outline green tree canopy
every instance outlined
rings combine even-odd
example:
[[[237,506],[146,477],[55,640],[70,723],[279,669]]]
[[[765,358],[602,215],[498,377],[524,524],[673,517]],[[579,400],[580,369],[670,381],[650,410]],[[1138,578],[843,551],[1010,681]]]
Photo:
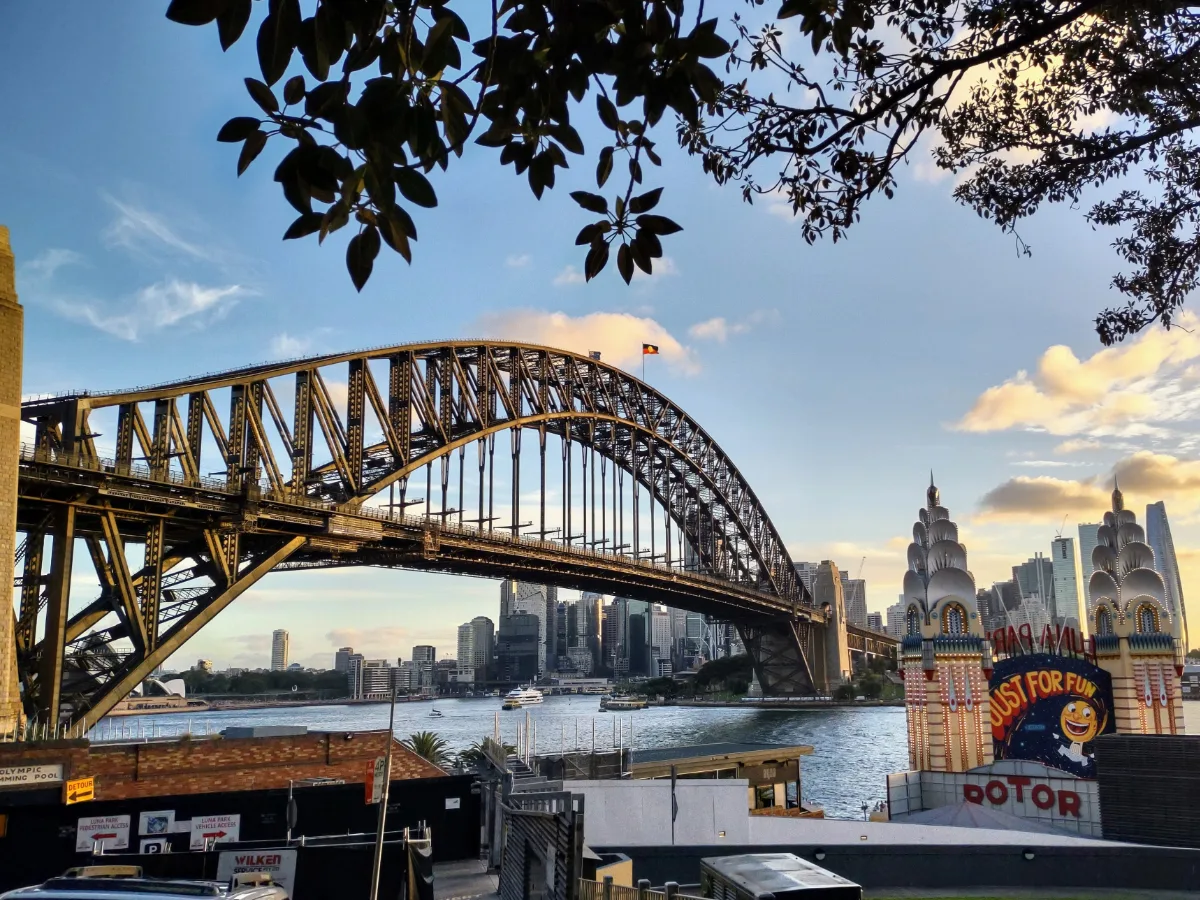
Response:
[[[419,756],[439,767],[443,767],[448,764],[450,756],[448,743],[436,733],[427,731],[420,731],[401,741],[402,745]]]
[[[352,223],[345,264],[357,289],[365,285],[383,243],[410,261],[417,230],[413,212],[438,204],[429,173],[447,169],[472,143],[491,150],[541,197],[584,146],[572,117],[595,116],[607,137],[594,153],[596,193],[579,189],[570,195],[586,214],[575,242],[585,248],[584,275],[592,279],[613,256],[625,282],[662,255],[661,239],[681,229],[658,209],[662,190],[643,184],[646,168],[662,163],[650,135],[666,116],[679,142],[720,183],[735,183],[748,201],[766,193],[785,196],[802,222],[805,241],[843,237],[872,197],[895,193],[897,170],[929,137],[939,166],[958,175],[957,199],[1015,236],[1019,222],[1048,203],[1079,204],[1088,189],[1115,183],[1083,210],[1089,223],[1113,228],[1120,269],[1111,281],[1125,300],[1095,318],[1100,339],[1111,344],[1155,321],[1168,326],[1200,276],[1200,150],[1193,137],[1200,120],[1200,20],[1189,5],[1121,0],[743,0],[755,24],[736,14],[722,24],[700,0],[491,0],[363,0],[289,0],[237,0],[172,0],[166,15],[186,25],[212,24],[226,50],[252,25],[260,71],[245,80],[252,106],[222,126],[217,140],[241,144],[236,170],[241,175],[272,138],[294,144],[273,173],[297,216],[283,237],[325,236]],[[473,36],[465,20],[485,24]]]

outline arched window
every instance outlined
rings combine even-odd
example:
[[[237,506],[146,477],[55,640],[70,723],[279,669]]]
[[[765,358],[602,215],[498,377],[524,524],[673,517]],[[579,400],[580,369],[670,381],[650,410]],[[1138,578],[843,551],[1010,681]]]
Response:
[[[909,606],[906,615],[906,635],[917,635],[920,631],[920,616],[915,606]]]
[[[961,635],[966,633],[966,615],[962,607],[957,604],[950,604],[944,608],[942,616],[942,629],[944,634],[951,635]]]
[[[1111,635],[1113,632],[1113,627],[1111,613],[1106,607],[1100,607],[1096,613],[1096,630],[1098,635],[1102,636]]]
[[[1143,604],[1138,608],[1137,617],[1137,630],[1141,633],[1152,633],[1158,631],[1158,627],[1156,611],[1153,607],[1148,604]]]

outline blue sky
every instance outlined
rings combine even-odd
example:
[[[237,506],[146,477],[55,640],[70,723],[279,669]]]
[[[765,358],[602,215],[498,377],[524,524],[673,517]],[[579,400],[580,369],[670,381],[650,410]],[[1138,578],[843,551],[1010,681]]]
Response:
[[[5,4],[0,12],[0,81],[24,87],[7,94],[0,140],[0,221],[10,226],[26,320],[25,391],[30,394],[70,389],[127,387],[302,353],[482,334],[558,343],[576,350],[603,334],[605,358],[637,368],[640,341],[657,340],[669,351],[651,363],[646,376],[709,429],[755,487],[797,560],[832,558],[855,573],[864,555],[870,609],[881,610],[898,595],[909,531],[931,468],[963,531],[976,581],[986,585],[1049,543],[1066,514],[1068,530],[1099,517],[1114,467],[1131,506],[1166,499],[1190,595],[1200,558],[1200,466],[1193,441],[1200,339],[1186,330],[1152,334],[1103,354],[1089,323],[1097,309],[1116,300],[1107,283],[1116,262],[1106,242],[1069,209],[1047,210],[1021,229],[1034,257],[1018,257],[1014,241],[951,200],[953,181],[916,166],[904,174],[896,200],[872,203],[847,242],[806,246],[788,212],[770,201],[747,206],[736,189],[719,189],[674,147],[670,126],[658,137],[668,167],[649,176],[666,187],[661,209],[686,227],[666,242],[665,272],[626,287],[612,270],[586,286],[576,277],[583,258],[570,239],[587,220],[566,192],[591,186],[592,162],[580,161],[540,203],[490,149],[474,148],[435,181],[440,207],[419,214],[413,266],[385,250],[365,291],[356,295],[344,270],[344,232],[319,249],[314,240],[280,241],[293,215],[271,178],[277,152],[272,145],[240,180],[235,175],[237,148],[213,140],[224,119],[253,111],[241,79],[257,70],[248,40],[222,55],[214,30],[173,26],[152,4]],[[182,651],[180,662],[208,656],[222,665],[266,664],[271,628],[290,628],[295,658],[327,664],[343,642],[395,658],[428,641],[452,653],[454,628],[475,614],[497,615],[498,585],[477,579],[364,571],[276,575],[248,593]],[[591,151],[598,136],[582,130]]]

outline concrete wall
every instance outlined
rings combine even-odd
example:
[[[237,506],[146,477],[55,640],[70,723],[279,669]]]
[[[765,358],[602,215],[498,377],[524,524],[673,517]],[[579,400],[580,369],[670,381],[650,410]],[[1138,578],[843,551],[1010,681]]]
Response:
[[[671,792],[669,780],[606,781],[564,781],[564,790],[585,795],[584,838],[590,847],[612,844],[633,845],[669,845],[671,841]],[[675,844],[727,844],[731,846],[745,844],[748,839],[751,819],[748,812],[748,781],[741,779],[723,780],[679,780],[676,786],[676,797],[679,808],[675,823]]]

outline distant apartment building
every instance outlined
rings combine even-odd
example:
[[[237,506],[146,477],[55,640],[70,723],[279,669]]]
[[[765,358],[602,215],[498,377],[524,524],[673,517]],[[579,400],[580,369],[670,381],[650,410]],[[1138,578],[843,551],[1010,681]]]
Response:
[[[883,618],[882,614],[875,612],[868,612],[866,618],[866,623],[867,627],[880,631],[884,630]]]
[[[887,618],[887,629],[888,633],[897,638],[904,636],[906,628],[905,613],[905,605],[903,595],[901,595],[898,602],[888,607],[886,612]]]
[[[348,672],[349,666],[349,661],[354,652],[352,647],[344,647],[338,649],[335,653],[334,670],[340,672]]]
[[[456,681],[482,682],[487,680],[494,651],[495,635],[493,622],[488,617],[480,616],[459,626],[457,637],[457,664]]]
[[[412,661],[419,673],[419,684],[423,687],[429,687],[435,684],[434,673],[436,661],[436,648],[430,645],[415,645],[412,649]]]
[[[670,660],[672,656],[671,620],[670,611],[667,607],[655,604],[651,611],[651,645],[653,658]]]
[[[1178,563],[1164,501],[1146,505],[1146,534],[1147,542],[1153,551],[1155,568],[1163,578],[1168,606],[1172,615],[1180,620],[1183,647],[1184,653],[1188,648],[1188,640],[1186,608]]]
[[[1057,537],[1052,542],[1051,546],[1053,589],[1053,599],[1051,607],[1051,617],[1055,625],[1065,625],[1072,620],[1078,626],[1083,618],[1080,605],[1081,589],[1081,576],[1073,537]]]
[[[289,634],[287,630],[277,628],[272,635],[271,671],[283,671],[287,669],[289,664]]]
[[[811,595],[813,595],[819,563],[797,562],[794,565],[797,576]]]
[[[362,687],[362,668],[366,658],[360,653],[351,653],[347,661],[347,668],[346,672],[348,695],[355,700],[361,697]]]

